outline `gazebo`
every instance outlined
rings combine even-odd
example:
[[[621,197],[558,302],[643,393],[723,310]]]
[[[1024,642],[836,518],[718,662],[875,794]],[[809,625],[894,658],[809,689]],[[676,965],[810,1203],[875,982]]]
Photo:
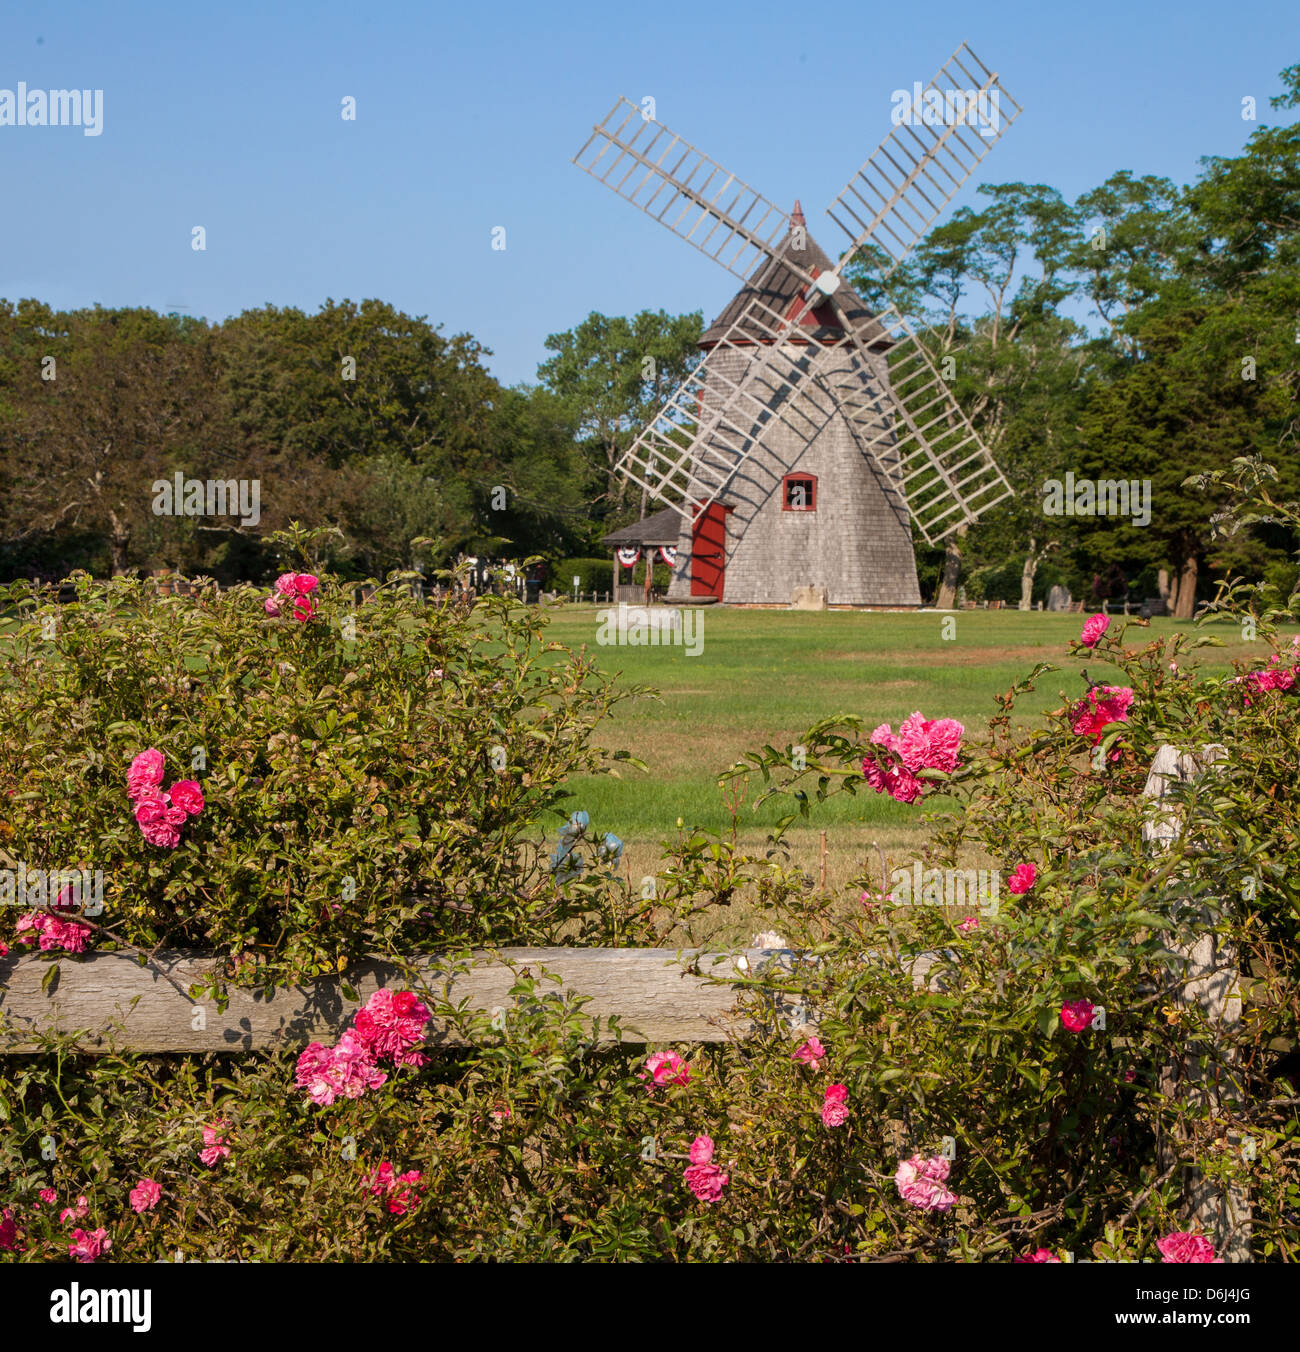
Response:
[[[682,530],[682,517],[675,509],[667,508],[603,536],[603,543],[613,551],[614,561],[612,600],[616,603],[622,601],[631,603],[650,600],[655,558],[663,551],[665,563],[675,567],[676,549]],[[633,567],[633,582],[625,584],[620,579],[627,564]],[[639,585],[635,580],[637,563],[642,564],[643,580]]]

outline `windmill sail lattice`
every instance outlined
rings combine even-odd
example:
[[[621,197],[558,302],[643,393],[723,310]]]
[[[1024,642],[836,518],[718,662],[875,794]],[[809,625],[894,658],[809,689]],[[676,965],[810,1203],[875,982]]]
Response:
[[[803,266],[787,214],[679,137],[623,99],[594,131],[574,162],[724,266],[749,280],[752,294],[743,310],[716,339],[700,365],[650,421],[618,463],[619,471],[660,501],[699,514],[724,492],[763,444],[765,431],[777,420],[805,446],[839,413],[847,419],[861,447],[903,499],[919,532],[933,544],[1013,494],[1003,475],[948,389],[931,354],[898,309],[891,305],[865,325],[850,311],[857,298],[839,276],[862,248],[873,248],[886,278],[904,260],[1021,109],[964,43],[920,94],[958,111],[950,121],[896,125],[827,212],[850,239],[840,262],[826,271]],[[776,305],[765,295],[764,284],[783,270],[803,284],[792,305]],[[982,108],[984,127],[972,124]]]

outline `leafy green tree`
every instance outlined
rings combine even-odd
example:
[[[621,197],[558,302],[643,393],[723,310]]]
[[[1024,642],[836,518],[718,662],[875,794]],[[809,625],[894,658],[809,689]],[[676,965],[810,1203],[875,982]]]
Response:
[[[673,317],[661,311],[642,311],[630,319],[593,313],[573,330],[547,336],[545,347],[556,354],[538,368],[539,382],[566,403],[576,423],[594,494],[617,511],[623,507],[628,483],[614,472],[614,465],[642,429],[701,359],[697,344],[703,331],[701,312]],[[647,501],[643,492],[640,509],[644,515]]]

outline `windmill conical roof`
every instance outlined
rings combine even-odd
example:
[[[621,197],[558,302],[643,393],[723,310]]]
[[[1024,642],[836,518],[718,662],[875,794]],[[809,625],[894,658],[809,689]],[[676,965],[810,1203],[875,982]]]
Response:
[[[774,257],[764,259],[746,283],[702,336],[698,346],[706,349],[716,345],[745,314],[756,294],[767,307],[787,315],[805,284],[781,259],[787,250],[793,262],[815,276],[832,269],[834,264],[805,228],[802,249],[795,249],[789,232]],[[893,344],[892,340],[856,291],[845,282],[841,282],[835,299],[864,344],[882,349]],[[824,322],[821,327],[810,325],[806,330],[811,338],[829,340],[841,331],[833,311],[828,305],[814,310],[814,317]],[[763,329],[751,319],[742,324],[741,332],[760,342],[771,341]],[[791,225],[801,225],[804,218],[797,202]],[[827,327],[825,320],[835,321],[834,327]],[[736,334],[731,341],[743,341]]]

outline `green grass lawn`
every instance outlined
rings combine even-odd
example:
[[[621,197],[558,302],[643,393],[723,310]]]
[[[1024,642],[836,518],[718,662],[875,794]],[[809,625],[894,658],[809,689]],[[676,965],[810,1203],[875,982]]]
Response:
[[[1083,667],[1093,679],[1113,679],[1116,671],[1102,662],[1071,660],[1066,654],[1086,615],[1012,611],[941,613],[809,612],[710,609],[703,612],[702,653],[693,657],[677,646],[597,646],[598,607],[554,609],[548,636],[574,648],[586,645],[602,669],[661,693],[621,704],[596,738],[604,747],[627,750],[648,764],[648,774],[625,768],[618,777],[575,777],[573,807],[589,811],[593,826],[646,846],[675,833],[676,820],[717,830],[732,822],[716,774],[764,743],[785,747],[815,721],[842,713],[860,716],[868,731],[882,721],[894,725],[917,709],[928,718],[957,717],[974,737],[997,710],[994,699],[1041,662],[1057,664],[1017,706],[1018,719],[1029,725],[1084,691]],[[836,798],[815,812],[814,829],[832,826],[832,849],[861,855],[876,838],[895,847],[923,834],[921,810],[872,793]],[[1198,650],[1194,657],[1205,666],[1227,668],[1233,658],[1264,661],[1264,643],[1243,643],[1237,626],[1218,621],[1208,627],[1226,646]],[[739,814],[746,836],[760,837],[788,808],[773,802],[753,813],[754,787]],[[1130,648],[1153,636],[1194,630],[1192,623],[1160,619],[1128,632]],[[943,620],[955,619],[955,637],[942,637]]]
[[[629,700],[597,732],[596,741],[606,748],[627,750],[647,764],[647,773],[623,766],[618,776],[575,776],[569,808],[588,811],[593,829],[622,837],[632,877],[655,872],[663,839],[674,837],[679,816],[688,825],[724,831],[733,821],[716,776],[750,750],[794,743],[811,723],[839,714],[858,715],[868,731],[882,721],[896,726],[912,712],[959,719],[974,738],[997,709],[994,699],[1041,662],[1058,664],[1017,707],[1017,720],[1033,725],[1044,712],[1082,695],[1084,665],[1094,679],[1113,680],[1115,670],[1096,660],[1071,660],[1065,655],[1085,616],[1014,611],[939,613],[825,612],[707,609],[700,611],[702,652],[690,657],[682,646],[602,646],[597,643],[600,607],[562,605],[551,608],[548,637],[574,648],[586,647],[601,668],[631,685],[651,686],[660,695]],[[811,828],[797,827],[789,833],[796,860],[816,876],[822,864],[819,831],[827,830],[827,883],[834,887],[875,858],[877,842],[888,854],[919,844],[929,832],[925,808],[900,804],[885,796],[870,793],[836,798],[815,812]],[[1218,621],[1203,628],[1225,644],[1197,651],[1194,659],[1211,668],[1227,668],[1233,659],[1262,663],[1268,648],[1261,642],[1243,643],[1237,626]],[[736,822],[743,839],[758,845],[789,804],[778,800],[752,811],[762,784],[752,783]],[[1196,630],[1191,623],[1161,619],[1129,632],[1129,646],[1139,646],[1150,636]],[[944,620],[955,621],[954,637],[943,638]]]

